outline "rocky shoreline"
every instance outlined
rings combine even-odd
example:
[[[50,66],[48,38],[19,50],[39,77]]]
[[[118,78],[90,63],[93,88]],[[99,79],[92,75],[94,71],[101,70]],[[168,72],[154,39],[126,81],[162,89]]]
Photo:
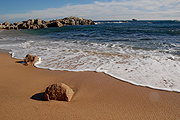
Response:
[[[0,23],[0,29],[9,29],[7,30],[13,29],[17,30],[18,29],[38,29],[52,27],[59,27],[71,25],[94,25],[95,23],[90,19],[84,19],[80,17],[76,17],[72,16],[71,17],[67,17],[62,19],[55,19],[48,21],[43,20],[39,18],[37,19],[30,19],[26,21],[18,22],[17,22],[10,24],[8,21],[3,23]]]

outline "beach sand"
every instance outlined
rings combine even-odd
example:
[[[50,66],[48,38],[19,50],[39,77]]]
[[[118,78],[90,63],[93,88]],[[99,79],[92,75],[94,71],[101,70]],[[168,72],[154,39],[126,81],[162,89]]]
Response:
[[[21,62],[22,60],[13,59],[6,51],[2,52],[1,50],[0,57],[0,119],[3,120],[40,120],[44,119],[49,120],[57,119],[62,120],[180,120],[180,93],[156,90],[144,87],[137,86],[118,80],[107,75],[103,73],[89,72],[78,72],[56,71],[52,71],[43,69],[39,69],[32,66],[24,66]],[[68,85],[75,91],[75,95],[70,102],[60,101],[43,101],[42,97],[43,93],[48,85],[61,82],[62,82]]]

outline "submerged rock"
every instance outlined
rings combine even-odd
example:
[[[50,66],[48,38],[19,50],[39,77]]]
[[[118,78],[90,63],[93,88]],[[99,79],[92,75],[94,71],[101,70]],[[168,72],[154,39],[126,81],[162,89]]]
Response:
[[[70,87],[63,83],[58,84],[57,82],[57,84],[53,84],[47,87],[45,92],[44,95],[44,99],[49,101],[50,100],[66,101],[69,102],[72,98],[74,94],[74,92]]]
[[[24,60],[26,66],[27,65],[33,65],[34,63],[38,61],[38,57],[33,55],[27,54]]]
[[[137,21],[137,19],[132,19],[132,21]]]

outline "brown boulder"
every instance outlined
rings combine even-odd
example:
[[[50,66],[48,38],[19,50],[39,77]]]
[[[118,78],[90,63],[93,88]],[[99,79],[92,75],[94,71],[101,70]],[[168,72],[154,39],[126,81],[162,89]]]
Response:
[[[9,26],[11,24],[7,21],[2,24],[2,25]]]
[[[18,28],[23,29],[27,29],[28,28],[26,23],[22,23],[24,24],[20,24],[19,23]]]
[[[34,23],[34,19],[29,19],[27,23],[27,25],[33,25]]]
[[[41,26],[40,24],[40,28],[47,28],[46,24],[42,24]]]
[[[24,60],[26,66],[27,65],[33,65],[34,63],[38,61],[38,57],[33,55],[27,54]]]
[[[34,24],[41,25],[43,22],[44,21],[39,18],[34,20]]]
[[[69,21],[70,23],[69,24],[71,25],[75,25],[76,24],[74,19],[70,19]]]
[[[45,92],[44,95],[44,99],[49,101],[50,100],[66,101],[69,102],[72,98],[74,94],[74,91],[68,86],[63,83],[58,84],[57,82],[57,84],[53,84],[47,87]]]
[[[32,25],[32,29],[38,29],[36,25]]]
[[[46,26],[51,27],[62,27],[64,25],[58,21],[53,21]]]

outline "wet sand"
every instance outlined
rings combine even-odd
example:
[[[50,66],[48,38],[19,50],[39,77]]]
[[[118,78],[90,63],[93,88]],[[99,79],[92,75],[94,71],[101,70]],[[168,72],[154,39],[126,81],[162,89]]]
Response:
[[[118,80],[107,75],[103,73],[89,72],[78,72],[56,71],[52,71],[43,69],[39,69],[32,66],[24,66],[21,62],[22,60],[13,59],[6,51],[2,52],[1,50],[0,57],[0,116],[2,120],[17,120],[21,119],[26,120],[52,119],[71,120],[180,120],[180,93],[156,90],[144,87],[137,86]],[[47,86],[58,82],[63,82],[71,87],[75,91],[75,95],[70,102],[60,101],[44,101],[42,96]]]

